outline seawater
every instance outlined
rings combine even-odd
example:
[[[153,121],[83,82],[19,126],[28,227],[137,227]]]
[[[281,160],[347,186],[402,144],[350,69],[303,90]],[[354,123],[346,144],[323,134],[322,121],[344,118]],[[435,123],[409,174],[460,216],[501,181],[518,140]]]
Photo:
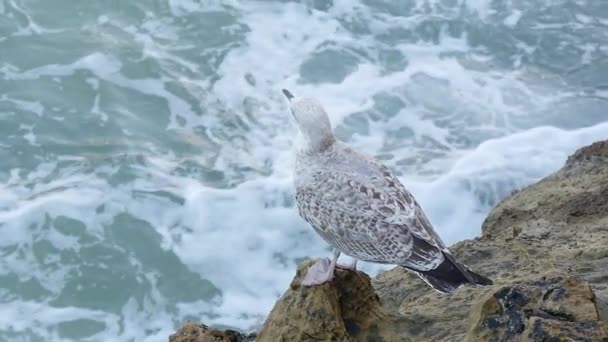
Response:
[[[0,290],[0,341],[166,341],[169,334],[186,319],[247,330],[257,328],[292,278],[299,260],[330,255],[327,247],[295,213],[291,181],[293,125],[280,89],[287,88],[297,95],[317,97],[326,107],[339,139],[386,162],[416,196],[447,243],[478,236],[484,216],[504,196],[557,170],[577,147],[608,137],[608,2],[593,0],[415,0],[204,1],[186,0],[144,1],[0,0]],[[363,263],[363,269],[373,274],[387,267]]]

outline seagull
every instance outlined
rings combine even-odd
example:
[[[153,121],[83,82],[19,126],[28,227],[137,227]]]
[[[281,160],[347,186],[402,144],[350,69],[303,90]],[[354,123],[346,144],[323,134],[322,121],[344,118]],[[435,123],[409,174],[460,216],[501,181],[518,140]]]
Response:
[[[304,286],[320,285],[332,280],[339,255],[343,253],[355,259],[354,265],[337,267],[355,269],[357,260],[383,264],[392,264],[400,266],[417,275],[434,289],[442,293],[450,293],[463,284],[492,285],[491,280],[472,271],[468,267],[457,261],[448,249],[413,196],[390,170],[378,160],[357,151],[337,140],[333,133],[328,116],[321,104],[314,98],[296,97],[286,89],[282,89],[289,103],[289,107],[299,131],[295,144],[296,157],[294,178],[295,196],[299,214],[333,249],[333,258],[321,258],[310,267],[300,284]]]

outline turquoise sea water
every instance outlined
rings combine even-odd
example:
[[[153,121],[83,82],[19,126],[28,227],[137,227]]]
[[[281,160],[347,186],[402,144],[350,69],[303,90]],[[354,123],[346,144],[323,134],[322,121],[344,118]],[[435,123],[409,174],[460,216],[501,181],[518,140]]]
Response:
[[[478,235],[485,214],[501,197],[558,169],[574,149],[608,136],[608,3],[596,0],[556,0],[258,1],[82,1],[0,0],[0,277],[0,341],[163,341],[185,318],[244,329],[255,329],[291,280],[298,260],[328,255],[327,247],[294,212],[291,183],[293,127],[280,90],[285,87],[298,95],[314,96],[325,104],[339,138],[387,163],[418,198],[441,234],[449,243]],[[371,274],[383,268],[364,264]]]

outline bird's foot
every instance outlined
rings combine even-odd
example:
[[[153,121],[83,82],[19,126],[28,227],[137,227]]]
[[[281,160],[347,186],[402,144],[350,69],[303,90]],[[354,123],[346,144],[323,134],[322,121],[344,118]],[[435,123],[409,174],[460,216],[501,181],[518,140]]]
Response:
[[[309,267],[305,276],[300,283],[303,286],[311,286],[320,285],[333,279],[334,274],[335,262],[332,266],[332,261],[328,258],[323,258],[316,261],[313,265]]]
[[[357,260],[355,259],[352,263],[348,264],[342,264],[340,263],[336,265],[337,268],[354,271],[356,271]]]

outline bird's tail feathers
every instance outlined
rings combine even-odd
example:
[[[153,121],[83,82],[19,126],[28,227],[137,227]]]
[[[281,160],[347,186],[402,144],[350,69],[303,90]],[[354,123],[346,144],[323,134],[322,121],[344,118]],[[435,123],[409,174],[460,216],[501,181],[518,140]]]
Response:
[[[472,271],[464,265],[456,261],[451,254],[443,252],[444,260],[436,269],[425,271],[416,270],[409,267],[405,267],[420,276],[419,277],[436,290],[442,293],[450,293],[463,284],[486,285],[491,285],[494,283],[488,278]]]

